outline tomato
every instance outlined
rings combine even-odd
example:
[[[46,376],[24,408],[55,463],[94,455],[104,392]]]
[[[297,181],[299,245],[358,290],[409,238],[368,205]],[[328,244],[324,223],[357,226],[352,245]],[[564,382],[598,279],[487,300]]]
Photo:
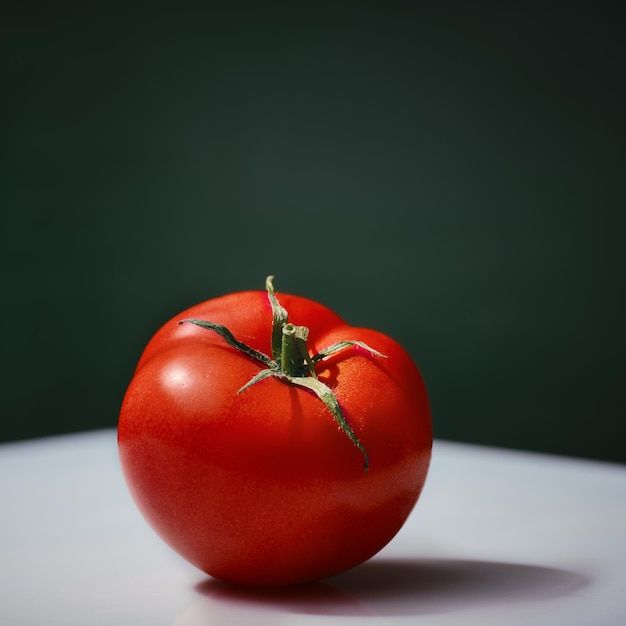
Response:
[[[391,338],[374,330],[351,327],[327,307],[301,296],[274,293],[270,276],[266,291],[244,291],[208,300],[175,316],[154,335],[143,352],[122,404],[118,430],[119,453],[126,481],[140,510],[159,535],[180,554],[209,575],[238,584],[268,586],[309,581],[333,575],[367,560],[388,543],[401,527],[417,501],[427,475],[432,441],[430,410],[423,380],[407,352]]]

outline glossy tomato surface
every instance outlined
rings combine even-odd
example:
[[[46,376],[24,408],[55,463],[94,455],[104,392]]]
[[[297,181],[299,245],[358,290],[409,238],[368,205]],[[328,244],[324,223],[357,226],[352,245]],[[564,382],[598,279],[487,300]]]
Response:
[[[226,325],[238,339],[269,355],[270,351],[272,313],[265,291],[238,292],[206,301],[179,314],[161,328],[146,347],[125,396],[120,415],[118,433],[120,457],[126,479],[138,507],[159,535],[185,558],[213,577],[247,585],[281,585],[323,578],[359,564],[376,553],[397,533],[415,504],[424,483],[430,458],[432,440],[430,412],[424,382],[406,351],[392,339],[376,331],[349,326],[327,307],[301,297],[280,293],[280,302],[289,312],[290,321],[310,328],[308,347],[311,355],[342,339],[361,340],[387,356],[384,360],[353,346],[317,364],[318,377],[334,391],[345,416],[370,456],[370,468],[365,472],[361,453],[338,427],[324,404],[312,392],[271,377],[238,394],[238,390],[263,367],[225,342],[218,334],[180,320],[193,317]]]

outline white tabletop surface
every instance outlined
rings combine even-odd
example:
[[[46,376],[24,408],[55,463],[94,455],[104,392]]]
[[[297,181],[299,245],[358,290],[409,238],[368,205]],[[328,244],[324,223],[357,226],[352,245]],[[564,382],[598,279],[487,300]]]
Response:
[[[276,625],[402,624],[507,626],[512,625],[626,625],[626,467],[436,441],[431,469],[422,497],[402,531],[378,556],[354,570],[316,584],[274,592],[246,592],[218,583],[181,559],[154,534],[137,511],[124,484],[117,459],[115,432],[109,430],[0,446],[0,492],[2,499],[0,522],[0,624],[10,626],[137,626]]]

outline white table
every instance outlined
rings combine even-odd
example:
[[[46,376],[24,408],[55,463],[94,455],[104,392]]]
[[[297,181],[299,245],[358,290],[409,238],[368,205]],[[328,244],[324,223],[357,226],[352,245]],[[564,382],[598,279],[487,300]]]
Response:
[[[259,625],[417,624],[440,625],[538,625],[597,626],[626,624],[626,467],[614,465],[437,441],[426,489],[405,527],[386,549],[365,565],[326,581],[280,592],[244,592],[216,582],[181,559],[157,538],[138,513],[127,491],[118,465],[114,431],[110,430],[0,446],[0,493],[3,501],[0,522],[0,624],[10,626],[181,626],[254,624]]]

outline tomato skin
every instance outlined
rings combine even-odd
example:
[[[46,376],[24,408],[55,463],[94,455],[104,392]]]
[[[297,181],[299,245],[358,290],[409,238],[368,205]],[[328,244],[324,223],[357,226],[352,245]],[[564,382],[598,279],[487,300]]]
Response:
[[[245,585],[270,586],[310,581],[335,574],[358,564],[375,554],[397,533],[416,502],[426,477],[432,445],[431,417],[424,382],[408,354],[395,341],[376,331],[351,327],[329,309],[306,298],[280,293],[280,302],[289,312],[292,321],[310,328],[308,347],[312,354],[342,339],[361,340],[388,356],[383,360],[352,347],[317,364],[318,377],[332,388],[347,419],[369,454],[372,466],[365,473],[361,453],[339,429],[324,404],[311,392],[270,377],[238,395],[237,391],[263,367],[230,346],[217,334],[179,320],[193,317],[226,325],[239,340],[269,354],[272,315],[265,291],[235,293],[198,304],[169,320],[148,343],[124,398],[119,419],[118,442],[123,471],[136,504],[160,536],[190,562],[214,577]]]

